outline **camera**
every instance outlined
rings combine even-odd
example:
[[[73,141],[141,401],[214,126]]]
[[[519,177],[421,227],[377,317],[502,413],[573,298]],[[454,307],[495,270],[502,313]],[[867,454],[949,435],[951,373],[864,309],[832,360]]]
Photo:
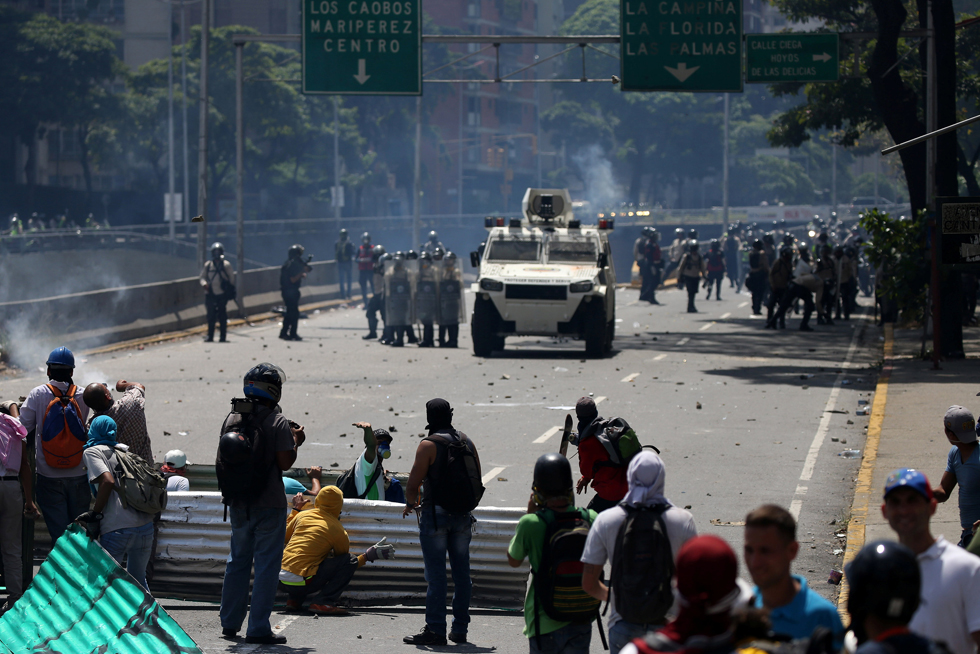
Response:
[[[231,401],[232,407],[232,411],[239,414],[246,415],[253,413],[255,409],[255,405],[253,400],[248,398],[233,398]]]

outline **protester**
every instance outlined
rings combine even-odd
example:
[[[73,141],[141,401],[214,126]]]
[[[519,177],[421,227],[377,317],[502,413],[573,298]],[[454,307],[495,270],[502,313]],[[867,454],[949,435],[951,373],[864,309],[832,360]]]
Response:
[[[234,479],[229,479],[221,490],[231,515],[231,546],[223,582],[220,615],[223,637],[235,638],[245,618],[246,610],[250,613],[245,642],[260,644],[284,644],[287,638],[273,633],[269,619],[273,606],[285,539],[287,506],[281,472],[290,469],[296,459],[297,451],[306,439],[303,426],[288,421],[279,408],[285,376],[281,368],[264,362],[249,370],[244,379],[244,393],[251,406],[247,415],[232,411],[222,425],[218,451],[218,480],[221,487],[226,463],[241,459],[241,446],[247,434],[252,434],[260,450],[268,454],[261,458],[261,469],[251,468],[251,454],[244,456],[246,470],[241,474],[232,466],[228,466],[229,477],[238,477],[243,487],[234,486]],[[255,573],[249,602],[249,583],[252,576],[253,560]]]
[[[405,494],[399,480],[384,468],[383,462],[391,456],[391,445],[393,438],[387,429],[372,429],[371,424],[367,422],[358,422],[353,425],[363,430],[364,449],[354,465],[353,474],[357,498],[372,500],[381,500],[403,504],[405,503]]]
[[[453,483],[454,475],[450,475],[449,447],[453,447],[458,460],[475,464],[476,483],[481,477],[479,456],[475,446],[465,434],[456,430],[452,424],[453,410],[445,399],[435,398],[426,403],[428,437],[419,444],[406,489],[406,505],[403,518],[416,511],[419,519],[420,540],[427,583],[425,625],[419,634],[404,637],[404,643],[425,646],[441,646],[446,644],[446,557],[448,553],[454,586],[452,603],[453,623],[447,638],[458,644],[466,642],[472,581],[470,575],[469,551],[473,518],[470,512],[476,505],[473,501],[473,494],[482,495],[482,484],[478,493]],[[419,504],[419,492],[424,480],[425,492]]]
[[[206,262],[200,276],[200,283],[205,293],[205,298],[208,334],[204,341],[213,342],[216,322],[219,328],[219,342],[226,342],[227,328],[227,302],[235,299],[236,290],[235,281],[235,273],[229,261],[225,260],[223,244],[216,242],[211,247],[212,259]]]
[[[654,452],[642,451],[631,460],[627,474],[629,489],[621,504],[601,513],[590,530],[582,560],[585,565],[583,573],[583,588],[593,596],[608,603],[610,612],[608,622],[610,654],[616,654],[631,641],[663,626],[673,603],[671,583],[677,555],[684,543],[698,535],[693,517],[687,510],[673,506],[664,495],[665,473],[663,461]],[[608,585],[601,580],[604,565],[608,560],[612,567],[612,576]]]
[[[164,459],[164,464],[159,468],[167,482],[166,491],[189,491],[190,487],[186,472],[187,460],[186,454],[183,451],[175,449],[167,452]]]
[[[609,466],[610,458],[603,445],[596,437],[596,432],[601,428],[603,421],[592,398],[582,396],[576,404],[576,414],[578,421],[578,438],[579,468],[581,475],[576,486],[576,492],[580,494],[590,485],[596,493],[587,508],[601,512],[616,505],[626,495],[628,488],[626,466]]]
[[[725,542],[716,536],[706,535],[692,538],[682,546],[677,556],[676,569],[676,592],[679,611],[675,619],[662,629],[630,643],[621,650],[621,654],[651,654],[655,652],[673,652],[677,654],[725,654],[734,651],[734,638],[731,609],[740,598],[740,589],[736,582],[738,565],[735,554]]]
[[[355,248],[349,238],[347,229],[341,229],[339,233],[339,238],[335,245],[335,260],[336,264],[340,295],[344,299],[352,299],[352,262],[355,256]]]
[[[696,313],[695,300],[701,278],[706,274],[705,262],[699,251],[699,245],[696,239],[692,237],[687,246],[687,251],[683,254],[678,267],[678,286],[685,285],[688,295],[687,313]]]
[[[310,480],[311,488],[307,489],[302,483],[295,478],[284,475],[282,478],[286,497],[292,497],[298,494],[315,498],[318,494],[322,487],[322,467],[318,466],[314,466],[305,469],[306,477]]]
[[[339,519],[343,505],[343,495],[337,486],[322,487],[316,496],[314,509],[305,512],[294,508],[288,520],[279,580],[289,597],[286,607],[287,611],[300,611],[306,596],[315,595],[308,609],[317,615],[346,615],[347,611],[337,606],[340,596],[351,580],[356,570],[370,561],[394,558],[394,547],[384,539],[359,556],[351,555],[349,538]]]
[[[936,509],[937,504],[926,476],[918,470],[904,468],[892,472],[886,480],[882,513],[898,536],[900,542],[914,553],[918,561],[922,583],[920,605],[909,624],[911,630],[928,638],[945,642],[953,654],[974,654],[980,641],[980,604],[977,600],[980,595],[980,559],[949,543],[942,536],[934,537],[930,530],[930,520]]]
[[[86,386],[83,395],[84,402],[93,411],[94,416],[107,415],[117,423],[117,441],[128,446],[129,451],[144,459],[149,465],[154,462],[151,444],[146,424],[145,407],[145,385],[120,379],[115,384],[116,391],[123,394],[120,398],[114,401],[108,387],[100,383],[93,383]]]
[[[974,523],[980,519],[980,448],[977,441],[976,424],[972,413],[961,406],[956,405],[949,407],[944,417],[944,427],[945,435],[951,445],[947,458],[947,464],[938,488],[933,489],[933,495],[936,501],[941,503],[949,499],[954,487],[959,486],[959,515],[962,532],[959,542],[960,547],[967,547],[972,540]]]
[[[36,500],[53,543],[59,538],[74,518],[88,509],[91,496],[85,472],[82,467],[82,454],[87,437],[84,426],[89,410],[82,397],[83,392],[74,385],[72,378],[75,365],[73,353],[67,347],[59,347],[51,352],[47,361],[48,383],[33,389],[20,409],[20,420],[27,432],[36,431],[35,445],[36,485]],[[46,419],[48,415],[56,417],[45,430]]]
[[[18,419],[19,411],[16,403],[4,403],[6,411],[0,410],[0,553],[2,557],[7,600],[0,610],[0,615],[13,606],[23,593],[22,525],[25,516],[35,519],[39,516],[33,501],[32,476],[26,442],[27,431]]]
[[[119,481],[115,474],[118,464],[116,450],[128,451],[128,447],[117,442],[117,427],[113,418],[103,415],[95,418],[90,427],[83,457],[89,483],[98,485],[93,507],[77,516],[76,521],[89,525],[97,523],[93,528],[97,529],[99,542],[109,555],[121,566],[125,558],[127,571],[142,587],[149,589],[145,578],[147,565],[151,557],[154,532],[153,520],[154,514],[141,511],[124,504],[119,492]]]
[[[793,638],[808,638],[818,626],[832,631],[835,649],[839,650],[843,645],[844,630],[836,607],[809,588],[804,577],[791,574],[791,566],[798,553],[799,544],[796,538],[796,521],[788,511],[776,505],[764,505],[748,513],[745,521],[744,554],[747,568],[756,586],[754,607],[768,609],[774,632]]]
[[[569,529],[587,528],[595,522],[597,515],[595,511],[575,508],[571,467],[567,459],[559,453],[541,455],[535,463],[532,490],[528,505],[528,513],[520,519],[508,549],[508,563],[513,567],[520,567],[525,559],[529,559],[532,575],[524,606],[525,627],[523,633],[528,638],[530,654],[588,654],[592,631],[591,618],[598,616],[598,605],[589,620],[580,622],[562,621],[549,615],[556,598],[546,596],[552,580],[546,578],[550,571],[542,566],[555,559],[553,551],[549,549],[557,533],[564,533]],[[563,595],[562,599],[566,608],[582,605],[586,597]],[[563,568],[568,571],[568,562],[562,562]]]
[[[299,317],[299,303],[301,296],[300,286],[312,268],[308,265],[309,259],[303,260],[304,249],[302,245],[294,244],[288,249],[288,258],[282,265],[280,271],[280,280],[281,294],[285,308],[279,339],[300,341],[303,339],[297,333]]]

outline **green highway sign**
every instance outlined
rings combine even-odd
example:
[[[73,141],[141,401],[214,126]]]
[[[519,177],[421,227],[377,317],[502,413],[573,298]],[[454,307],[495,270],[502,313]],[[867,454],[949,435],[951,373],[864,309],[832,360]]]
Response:
[[[421,58],[421,0],[302,0],[302,72],[304,93],[384,95],[420,95],[422,91]]]
[[[625,91],[689,91],[740,92],[742,88],[742,0],[620,0],[621,14],[621,88]]]
[[[746,79],[747,83],[810,82],[838,81],[839,76],[839,34],[823,34],[780,33],[776,34],[750,34],[746,36]]]

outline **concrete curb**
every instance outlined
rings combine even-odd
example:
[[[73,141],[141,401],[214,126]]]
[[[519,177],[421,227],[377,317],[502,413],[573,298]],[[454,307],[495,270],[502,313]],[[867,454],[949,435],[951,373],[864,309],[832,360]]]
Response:
[[[894,341],[894,332],[893,325],[889,323],[884,326],[883,366],[876,387],[865,445],[864,457],[858,475],[847,530],[847,543],[843,559],[843,565],[848,564],[865,545],[865,533],[868,513],[872,506],[876,506],[872,502],[874,492],[872,486],[887,399],[888,387],[891,373]],[[848,624],[847,601],[849,594],[849,587],[845,576],[841,584],[838,600],[838,610],[844,623]]]

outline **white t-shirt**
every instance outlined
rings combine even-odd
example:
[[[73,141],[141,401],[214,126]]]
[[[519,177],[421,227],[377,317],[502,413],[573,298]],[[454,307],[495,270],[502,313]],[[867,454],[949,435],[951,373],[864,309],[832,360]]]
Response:
[[[190,490],[188,478],[178,475],[173,475],[167,479],[166,492],[175,491],[188,491]]]
[[[980,558],[950,543],[940,536],[928,550],[917,556],[922,578],[921,603],[908,626],[913,632],[932,639],[944,641],[954,654],[975,654],[976,648],[970,634],[980,630]]]
[[[99,530],[103,534],[121,529],[139,527],[153,520],[154,515],[124,506],[116,488],[114,488],[103,511],[103,517]],[[115,482],[115,470],[117,462],[113,449],[106,446],[94,446],[86,449],[83,453],[83,461],[82,466],[85,470],[90,484],[105,472],[112,474]],[[119,444],[118,448],[123,449],[127,446]]]
[[[600,513],[590,529],[581,560],[583,563],[602,566],[607,560],[611,562],[616,548],[620,528],[627,516],[626,510],[618,505]],[[686,510],[671,506],[662,514],[673,556],[675,560],[682,545],[691,538],[698,536],[692,514]],[[610,588],[610,611],[608,623],[609,629],[622,619],[616,610],[613,593]]]

